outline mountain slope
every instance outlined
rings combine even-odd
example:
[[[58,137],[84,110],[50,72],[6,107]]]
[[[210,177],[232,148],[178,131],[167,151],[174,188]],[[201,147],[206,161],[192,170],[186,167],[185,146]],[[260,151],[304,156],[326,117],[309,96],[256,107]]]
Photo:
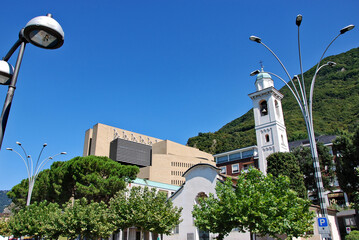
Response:
[[[321,64],[331,61],[338,63],[333,67],[323,67],[317,77],[314,90],[313,105],[314,129],[316,135],[334,134],[338,134],[340,130],[347,129],[359,122],[359,48],[355,48],[347,52],[325,58]],[[188,139],[188,145],[213,154],[253,145],[256,145],[256,140],[254,126],[253,110],[252,109],[245,114],[227,124],[217,131],[213,133],[200,133],[196,136]],[[305,124],[299,108],[293,96],[285,85],[280,91],[285,96],[282,101],[283,110],[288,137],[290,141],[307,138]],[[304,73],[306,84],[306,88],[309,93],[311,79],[315,71],[315,65],[311,69]]]
[[[11,199],[6,196],[8,195],[6,195],[8,191],[0,190],[0,213],[2,213],[5,208],[11,203]]]

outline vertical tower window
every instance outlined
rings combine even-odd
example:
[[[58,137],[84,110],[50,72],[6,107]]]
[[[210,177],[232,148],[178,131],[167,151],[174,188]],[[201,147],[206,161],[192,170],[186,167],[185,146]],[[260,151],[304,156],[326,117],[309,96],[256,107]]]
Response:
[[[264,116],[268,114],[267,103],[268,102],[264,100],[260,102],[260,110],[261,116]]]
[[[275,110],[278,117],[280,116],[279,104],[277,100],[275,100]]]
[[[268,134],[266,134],[265,137],[265,141],[268,143],[270,140],[270,138]]]

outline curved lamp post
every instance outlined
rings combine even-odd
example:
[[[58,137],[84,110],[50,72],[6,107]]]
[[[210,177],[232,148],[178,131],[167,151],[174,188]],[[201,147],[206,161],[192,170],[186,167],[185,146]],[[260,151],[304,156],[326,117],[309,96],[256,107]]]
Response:
[[[48,144],[44,143],[42,148],[36,161],[35,166],[32,158],[31,155],[27,155],[27,154],[24,148],[20,142],[16,142],[16,144],[20,146],[22,149],[24,153],[24,157],[18,152],[11,148],[6,148],[6,150],[12,151],[19,155],[20,157],[23,161],[26,167],[28,178],[29,185],[26,206],[29,206],[31,201],[31,197],[33,189],[36,179],[38,176],[43,167],[45,166],[47,162],[51,160],[55,157],[59,155],[68,154],[65,152],[61,152],[52,156],[46,158],[41,161],[40,160],[42,153],[44,149],[47,145]]]
[[[31,19],[19,33],[19,38],[6,55],[0,62],[0,84],[9,86],[7,94],[2,111],[0,119],[0,150],[1,147],[7,122],[13,97],[16,87],[16,83],[25,48],[27,43],[31,43],[36,46],[47,49],[56,49],[62,46],[64,42],[64,33],[59,23],[53,19],[51,13],[46,16],[41,16]],[[8,61],[12,55],[20,46],[20,48],[15,66],[15,70],[8,62]]]
[[[289,81],[292,85],[292,87],[283,79],[277,75],[272,73],[267,72],[277,77],[284,82],[294,96],[299,106],[305,122],[309,139],[315,174],[315,178],[316,184],[318,191],[318,196],[320,204],[322,217],[327,217],[327,209],[325,201],[324,191],[318,156],[314,131],[313,124],[312,107],[312,103],[315,80],[318,73],[321,68],[325,66],[333,66],[336,64],[333,62],[329,62],[320,66],[320,64],[325,54],[328,49],[337,38],[346,32],[353,29],[355,25],[349,25],[341,29],[339,33],[328,45],[324,51],[320,59],[317,64],[316,70],[313,76],[311,83],[310,89],[309,100],[307,97],[305,86],[302,64],[301,50],[300,45],[300,33],[299,28],[301,24],[302,20],[302,15],[297,15],[296,20],[296,24],[298,27],[298,43],[299,59],[301,74],[301,82],[298,76],[294,76],[293,79],[283,64],[276,54],[266,45],[262,41],[260,37],[254,36],[250,36],[249,40],[259,43],[272,53],[282,67],[289,79]],[[251,73],[250,75],[253,76],[259,73],[261,71],[257,70]],[[297,79],[297,84],[293,83]],[[299,86],[299,92],[296,86]]]

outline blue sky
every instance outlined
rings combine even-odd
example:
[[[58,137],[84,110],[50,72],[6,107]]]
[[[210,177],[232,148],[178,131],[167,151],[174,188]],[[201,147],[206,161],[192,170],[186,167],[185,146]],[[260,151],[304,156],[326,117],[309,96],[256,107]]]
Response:
[[[49,13],[60,23],[65,33],[65,44],[58,50],[46,50],[27,44],[0,155],[0,190],[9,189],[27,176],[23,161],[15,153],[4,150],[9,147],[20,150],[15,142],[20,141],[31,156],[37,158],[43,143],[49,144],[42,156],[47,157],[63,151],[69,152],[67,156],[61,156],[55,159],[63,161],[82,155],[85,131],[97,123],[101,123],[163,139],[168,139],[185,145],[188,138],[196,135],[200,132],[216,131],[225,124],[247,112],[253,106],[247,94],[254,92],[254,78],[248,75],[251,71],[259,68],[259,61],[263,61],[264,69],[285,76],[276,61],[264,47],[248,40],[250,35],[257,35],[278,54],[292,75],[299,73],[295,17],[299,14],[303,15],[301,30],[303,65],[305,70],[316,64],[326,46],[342,27],[353,24],[358,27],[339,38],[329,50],[327,55],[337,54],[358,47],[359,31],[358,12],[359,4],[357,0],[296,1],[168,0],[96,1],[92,0],[82,1],[31,1],[20,0],[16,1],[0,1],[0,57],[4,56],[16,40],[20,30],[31,18]],[[0,86],[0,96],[1,108],[5,98],[7,86]],[[15,66],[16,54],[8,61]],[[275,80],[276,87],[280,88],[283,84]]]

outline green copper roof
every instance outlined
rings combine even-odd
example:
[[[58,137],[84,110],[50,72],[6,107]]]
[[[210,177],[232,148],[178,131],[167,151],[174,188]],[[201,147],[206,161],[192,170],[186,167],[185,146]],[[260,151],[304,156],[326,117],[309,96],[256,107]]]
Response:
[[[162,183],[148,180],[137,178],[133,181],[133,183],[143,185],[150,187],[154,187],[158,188],[167,189],[173,191],[177,191],[180,187],[178,186]]]
[[[258,74],[256,79],[258,80],[264,78],[270,78],[271,80],[271,77],[268,73],[262,72]]]

